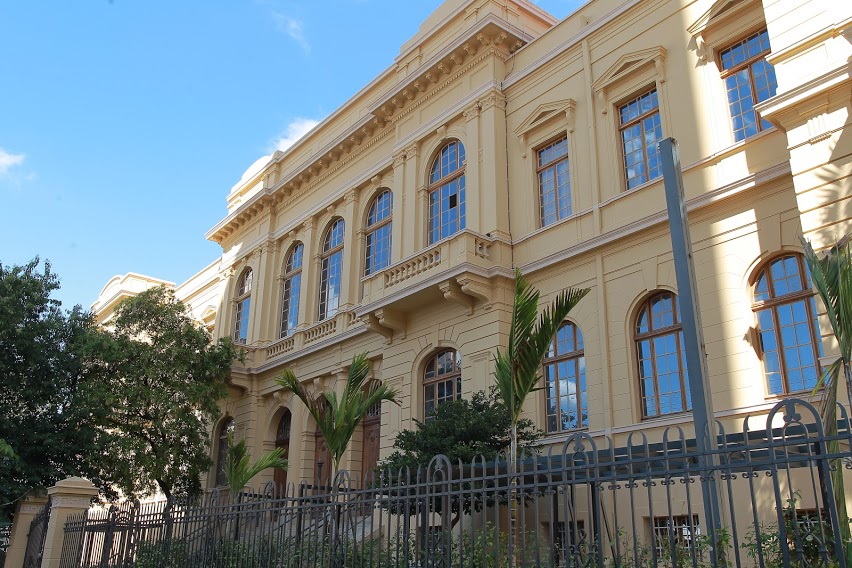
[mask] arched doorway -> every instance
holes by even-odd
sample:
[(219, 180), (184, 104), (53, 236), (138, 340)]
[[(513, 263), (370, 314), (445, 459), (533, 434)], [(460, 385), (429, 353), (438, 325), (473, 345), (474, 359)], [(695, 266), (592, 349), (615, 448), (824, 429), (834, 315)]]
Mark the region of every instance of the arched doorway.
[[(291, 433), (291, 415), (290, 411), (285, 409), (277, 428), (275, 442), (275, 448), (283, 448), (283, 456), (286, 460), (289, 455), (289, 449)], [(285, 496), (287, 488), (287, 471), (282, 469), (274, 469), (274, 481), (277, 493)]]
[(314, 483), (318, 483), (318, 486), (323, 488), (329, 486), (331, 471), (333, 468), (330, 451), (321, 430), (318, 427), (315, 432), (315, 449), (314, 472)]
[(363, 427), (362, 456), (362, 482), (364, 487), (367, 487), (375, 475), (374, 470), (378, 463), (380, 447), (381, 413), (381, 401), (370, 408), (362, 423)]

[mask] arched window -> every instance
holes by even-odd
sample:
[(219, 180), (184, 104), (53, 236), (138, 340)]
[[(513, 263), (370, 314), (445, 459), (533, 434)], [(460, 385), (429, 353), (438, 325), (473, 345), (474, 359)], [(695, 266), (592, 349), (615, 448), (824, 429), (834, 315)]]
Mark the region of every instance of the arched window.
[(229, 418), (224, 421), (220, 427), (219, 434), (217, 439), (216, 462), (215, 461), (216, 469), (216, 486), (222, 486), (227, 485), (227, 479), (225, 475), (225, 466), (227, 458), (228, 446), (228, 441), (229, 435), (232, 435), (234, 431), (234, 422), (233, 418)]
[(439, 352), (430, 358), (426, 365), (423, 379), (424, 387), (424, 419), (428, 422), (431, 418), (437, 406), (443, 403), (461, 399), (461, 356), (459, 352), (452, 349), (448, 349)]
[(374, 199), (370, 207), (367, 220), (365, 275), (369, 275), (390, 265), (391, 251), (392, 225), (392, 203), (393, 197), (391, 191), (385, 190)]
[(820, 372), (818, 359), (822, 353), (815, 303), (809, 275), (802, 255), (792, 253), (773, 260), (759, 272), (753, 288), (753, 309), (757, 318), (760, 346), (769, 394), (782, 394), (812, 390), (816, 386)]
[(321, 268), (321, 273), (319, 307), (319, 321), (332, 317), (338, 312), (342, 279), (344, 224), (343, 219), (337, 219), (327, 231), (323, 241)]
[(547, 422), (547, 432), (553, 432), (576, 429), (588, 426), (588, 409), (583, 338), (579, 329), (572, 322), (565, 322), (559, 329), (544, 359), (544, 367)]
[[(275, 447), (283, 449), (283, 458), (287, 459), (288, 457), (291, 432), (291, 415), (290, 411), (285, 409), (283, 414), (279, 422), (278, 427), (276, 432)], [(275, 468), (274, 473), (274, 481), (280, 495), (285, 493), (287, 484), (287, 470)]]
[(252, 270), (249, 268), (244, 271), (239, 280), (237, 293), (235, 319), (233, 338), (235, 342), (243, 344), (247, 343), (249, 319), (252, 284)]
[(691, 409), (691, 402), (683, 344), (682, 329), (679, 312), (679, 304), (677, 296), (670, 292), (659, 292), (648, 298), (642, 305), (639, 312), (635, 329), (635, 339), (637, 354), (643, 417), (650, 417), (681, 412)]
[(301, 274), (303, 254), (303, 243), (297, 243), (292, 247), (285, 263), (283, 281), (282, 314), (281, 319), (280, 338), (292, 334), (298, 324), (298, 316), (301, 282)]
[(452, 141), (443, 147), (433, 163), (430, 172), (428, 191), (429, 195), (429, 210), (428, 219), (429, 245), (465, 229), (465, 153), (464, 146), (458, 141)]

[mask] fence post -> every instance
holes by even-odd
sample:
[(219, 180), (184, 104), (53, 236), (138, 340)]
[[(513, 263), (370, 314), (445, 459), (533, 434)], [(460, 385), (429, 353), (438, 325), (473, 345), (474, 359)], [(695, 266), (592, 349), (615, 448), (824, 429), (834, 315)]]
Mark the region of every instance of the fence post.
[(37, 496), (30, 492), (18, 505), (14, 518), (9, 546), (4, 566), (6, 568), (22, 568), (27, 547), (28, 537), (30, 526), (35, 515), (44, 508), (47, 503), (47, 495)]
[(59, 568), (63, 546), (65, 524), (70, 515), (86, 511), (90, 506), (91, 499), (99, 492), (89, 480), (78, 477), (71, 477), (59, 482), (48, 490), (52, 505), (46, 535), (42, 564), (41, 568)]

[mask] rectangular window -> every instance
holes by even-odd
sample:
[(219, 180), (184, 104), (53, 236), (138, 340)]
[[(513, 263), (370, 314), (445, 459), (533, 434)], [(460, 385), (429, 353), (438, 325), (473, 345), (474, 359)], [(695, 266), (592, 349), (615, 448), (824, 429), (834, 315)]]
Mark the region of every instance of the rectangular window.
[(772, 125), (759, 117), (754, 105), (775, 95), (777, 88), (777, 83), (773, 66), (765, 60), (770, 51), (768, 31), (764, 29), (738, 42), (734, 45), (720, 52), (720, 66), (725, 84), (735, 140), (739, 141), (754, 135)]
[(542, 226), (546, 226), (571, 215), (572, 211), (567, 138), (563, 138), (537, 151), (537, 170), (539, 186), (540, 206), (540, 217)]
[(626, 182), (628, 190), (662, 176), (662, 168), (657, 145), (662, 138), (662, 131), (659, 110), (659, 103), (656, 89), (652, 89), (627, 102), (619, 107), (620, 132), (622, 141)]
[(658, 558), (670, 558), (674, 556), (680, 559), (684, 556), (683, 552), (691, 550), (695, 543), (695, 538), (701, 534), (698, 522), (698, 516), (694, 514), (691, 518), (687, 515), (675, 515), (670, 516), (653, 517), (653, 538)]

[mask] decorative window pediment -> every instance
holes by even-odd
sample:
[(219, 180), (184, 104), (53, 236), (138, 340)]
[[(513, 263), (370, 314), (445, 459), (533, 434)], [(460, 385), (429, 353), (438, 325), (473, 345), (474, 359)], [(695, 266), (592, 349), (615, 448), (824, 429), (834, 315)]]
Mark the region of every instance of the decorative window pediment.
[[(687, 32), (691, 35), (693, 45), (700, 60), (706, 61), (712, 46), (708, 46), (708, 34), (714, 29), (726, 22), (731, 22), (733, 17), (741, 18), (749, 15), (744, 12), (755, 7), (755, 2), (748, 0), (717, 0), (700, 18), (687, 28)], [(720, 38), (712, 43), (727, 42), (728, 38)]]
[(567, 131), (573, 134), (575, 126), (575, 116), (576, 102), (572, 99), (563, 99), (539, 105), (514, 131), (520, 139), (522, 148), (524, 148), (523, 157), (526, 157), (528, 142), (533, 132), (537, 129), (556, 120), (563, 119), (567, 125)]
[(569, 123), (569, 129), (573, 131), (574, 123), (574, 114), (576, 106), (576, 102), (572, 99), (564, 99), (540, 105), (527, 117), (515, 131), (517, 135), (522, 137), (534, 129), (556, 118), (564, 115)]
[(706, 12), (687, 29), (688, 33), (694, 36), (703, 32), (712, 23), (721, 18), (725, 18), (737, 12), (747, 4), (747, 0), (717, 0), (707, 12)]
[(609, 86), (643, 69), (647, 66), (652, 65), (656, 67), (657, 73), (663, 82), (665, 77), (663, 67), (666, 51), (661, 45), (651, 48), (626, 54), (621, 56), (604, 74), (593, 83), (594, 90), (600, 93), (604, 92)]

